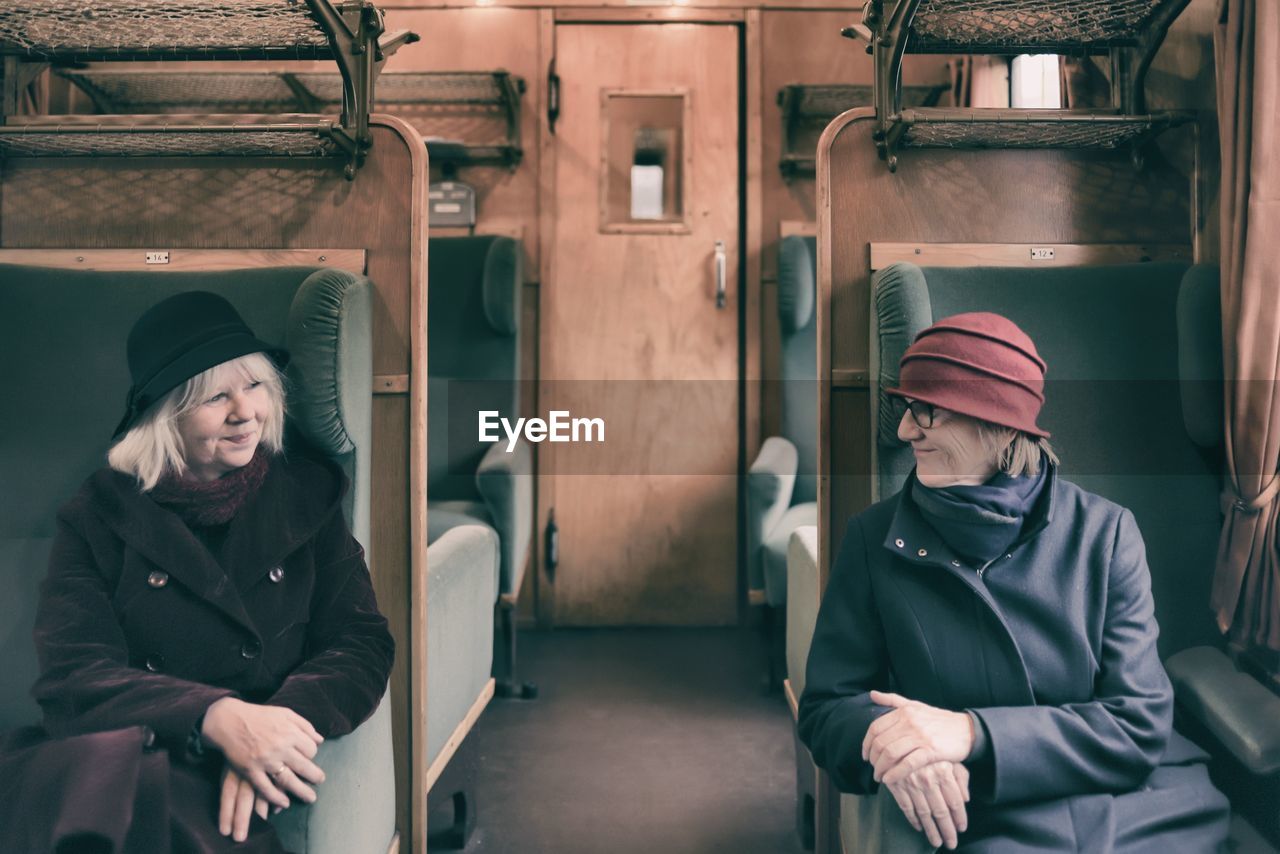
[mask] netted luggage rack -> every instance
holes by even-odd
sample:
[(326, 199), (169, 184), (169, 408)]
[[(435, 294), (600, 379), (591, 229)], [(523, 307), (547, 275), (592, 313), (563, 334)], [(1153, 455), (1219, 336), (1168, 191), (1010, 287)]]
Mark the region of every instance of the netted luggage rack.
[[(1189, 113), (1147, 113), (1143, 89), (1147, 71), (1172, 22), (1190, 0), (868, 0), (861, 22), (845, 30), (845, 35), (862, 39), (875, 60), (874, 101), (877, 113), (874, 136), (879, 152), (893, 170), (899, 147), (1031, 147), (1110, 148), (1129, 144), (1137, 154), (1156, 133), (1189, 120)], [(905, 110), (899, 84), (904, 53), (987, 54), (1043, 53), (1110, 56), (1113, 108), (1092, 115), (1062, 111), (1031, 115), (1025, 110), (1010, 109), (975, 112)]]
[[(254, 154), (292, 156), (344, 156), (348, 177), (353, 177), (371, 144), (369, 118), (375, 80), (384, 60), (401, 45), (418, 39), (412, 32), (386, 33), (381, 12), (367, 0), (220, 0), (96, 0), (90, 5), (59, 0), (0, 0), (0, 56), (4, 57), (5, 114), (0, 132), (0, 154), (7, 156), (154, 156), (158, 149), (169, 155), (205, 156), (223, 152), (217, 148), (221, 130), (230, 149), (242, 147), (251, 139)], [(90, 62), (188, 60), (333, 60), (339, 68), (341, 118), (299, 122), (264, 121), (247, 130), (244, 122), (192, 121), (132, 128), (127, 120), (113, 119), (100, 131), (53, 119), (15, 124), (8, 107), (17, 101), (9, 89), (30, 78), (30, 67)], [(269, 100), (262, 105), (273, 113), (278, 103)]]
[(270, 117), (258, 117), (257, 121), (238, 124), (196, 123), (186, 116), (184, 121), (150, 124), (130, 121), (131, 117), (112, 116), (105, 122), (86, 123), (16, 122), (0, 128), (0, 156), (5, 157), (289, 157), (334, 158), (344, 155), (345, 150), (323, 124), (272, 122)]
[[(95, 69), (83, 70), (61, 69), (56, 72), (84, 92), (101, 113), (158, 114), (231, 113), (335, 113), (343, 102), (343, 77), (333, 73), (318, 73), (133, 70)], [(477, 144), (459, 141), (428, 141), (433, 160), (466, 163), (495, 163), (513, 167), (523, 158), (520, 140), (520, 98), (525, 89), (524, 81), (502, 70), (490, 72), (386, 72), (379, 75), (373, 108), (410, 117), (429, 117), (431, 109), (462, 109), (474, 114), (497, 116), (505, 126), (505, 140), (496, 144)]]
[[(873, 104), (873, 87), (869, 85), (812, 84), (808, 85), (788, 85), (778, 91), (777, 102), (781, 110), (783, 137), (783, 149), (779, 167), (784, 178), (788, 179), (801, 175), (813, 175), (815, 168), (815, 155), (812, 137), (839, 115), (847, 110)], [(950, 87), (946, 84), (929, 86), (903, 86), (902, 101), (909, 106), (934, 106)]]

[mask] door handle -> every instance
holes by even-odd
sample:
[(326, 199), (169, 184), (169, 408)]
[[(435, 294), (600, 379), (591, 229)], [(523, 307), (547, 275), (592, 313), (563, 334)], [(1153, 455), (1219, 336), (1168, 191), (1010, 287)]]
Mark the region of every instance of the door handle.
[(727, 262), (726, 248), (723, 240), (715, 241), (714, 254), (716, 285), (716, 309), (723, 309), (726, 304), (727, 290), (726, 292)]
[(548, 68), (548, 93), (547, 116), (550, 135), (555, 135), (555, 128), (560, 112), (560, 78), (556, 71), (555, 57), (553, 57)]

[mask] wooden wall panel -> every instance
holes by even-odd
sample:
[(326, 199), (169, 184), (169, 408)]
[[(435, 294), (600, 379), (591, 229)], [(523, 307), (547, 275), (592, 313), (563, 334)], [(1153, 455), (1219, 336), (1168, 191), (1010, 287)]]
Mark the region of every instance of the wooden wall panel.
[[(410, 340), (422, 317), (415, 315), (414, 284), (425, 281), (425, 250), (416, 233), (425, 206), (425, 151), (415, 131), (391, 118), (374, 120), (375, 151), (354, 181), (344, 180), (340, 164), (274, 159), (223, 161), (183, 159), (96, 160), (6, 160), (0, 168), (0, 248), (304, 248), (317, 246), (367, 249), (368, 274), (374, 284), (374, 374), (411, 374), (411, 356), (426, 342)], [(373, 523), (368, 551), (380, 605), (389, 620), (397, 643), (397, 658), (391, 681), (398, 795), (397, 824), (403, 834), (411, 833), (411, 758), (426, 740), (411, 738), (410, 720), (423, 732), (426, 708), (410, 708), (411, 688), (426, 676), (410, 668), (410, 654), (420, 637), (412, 631), (411, 608), (415, 596), (425, 597), (425, 506), (412, 514), (405, 502), (414, 494), (409, 436), (412, 426), (408, 395), (386, 394), (374, 398)], [(420, 580), (411, 575), (411, 555), (419, 554)]]
[(746, 321), (757, 330), (758, 352), (747, 356), (758, 360), (760, 429), (755, 441), (746, 444), (749, 465), (764, 438), (781, 432), (780, 394), (776, 383), (780, 378), (780, 333), (777, 312), (776, 260), (781, 221), (816, 222), (815, 187), (813, 176), (797, 176), (785, 181), (778, 166), (784, 145), (781, 110), (776, 97), (783, 86), (794, 84), (869, 83), (872, 78), (872, 63), (860, 46), (841, 36), (839, 31), (853, 21), (856, 13), (851, 8), (834, 11), (763, 11), (759, 13), (762, 60), (760, 98), (761, 130), (756, 146), (760, 150), (762, 214), (755, 267), (759, 277), (747, 284), (756, 294), (757, 314)]
[[(525, 80), (527, 88), (521, 100), (521, 141), (524, 159), (514, 171), (501, 166), (472, 166), (459, 169), (458, 179), (477, 187), (477, 230), (519, 227), (526, 253), (526, 280), (537, 281), (539, 236), (538, 225), (538, 172), (540, 157), (537, 142), (538, 117), (542, 108), (539, 79), (546, 74), (545, 65), (539, 62), (538, 11), (530, 9), (478, 8), (472, 2), (467, 9), (389, 9), (386, 22), (389, 29), (409, 29), (423, 36), (420, 42), (402, 47), (387, 64), (388, 71), (485, 71), (503, 69)], [(408, 119), (424, 135), (458, 136), (471, 130), (490, 131), (494, 128), (469, 127), (452, 120), (441, 121), (412, 117)], [(439, 169), (432, 167), (433, 180), (438, 180)]]
[[(761, 438), (777, 434), (781, 427), (778, 394), (780, 333), (777, 320), (776, 253), (782, 223), (817, 223), (815, 179), (811, 174), (784, 180), (778, 166), (783, 150), (782, 112), (776, 96), (784, 86), (795, 84), (871, 84), (874, 67), (862, 44), (839, 35), (861, 11), (833, 8), (829, 11), (767, 10), (759, 13), (763, 60), (760, 99), (763, 121), (759, 143), (762, 153), (761, 190), (763, 206), (759, 281), (748, 286), (759, 287), (759, 372), (764, 382), (761, 388)], [(903, 78), (906, 85), (947, 83), (947, 56), (909, 56), (904, 63)], [(751, 459), (759, 445), (748, 443), (748, 454)]]

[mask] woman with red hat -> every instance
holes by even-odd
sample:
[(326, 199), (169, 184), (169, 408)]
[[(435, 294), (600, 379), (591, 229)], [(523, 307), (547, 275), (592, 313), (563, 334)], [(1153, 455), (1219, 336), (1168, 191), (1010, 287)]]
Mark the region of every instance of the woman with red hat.
[(900, 383), (885, 392), (905, 403), (897, 438), (911, 446), (917, 464), (902, 491), (851, 518), (819, 612), (799, 712), (799, 733), (815, 758), (842, 791), (874, 795), (882, 786), (928, 845), (971, 852), (1217, 852), (1227, 840), (1228, 803), (1208, 780), (1205, 754), (1172, 729), (1173, 695), (1156, 647), (1157, 631), (1143, 541), (1130, 511), (1058, 477), (1057, 459), (1037, 418), (1044, 400), (1045, 365), (1030, 338), (1010, 320), (988, 312), (949, 317), (922, 331), (900, 361)]
[(10, 733), (0, 743), (0, 777), (23, 782), (0, 803), (0, 846), (4, 851), (154, 854), (165, 852), (282, 852), (267, 813), (314, 801), (326, 775), (314, 760), (323, 739), (347, 734), (373, 713), (385, 692), (395, 645), (377, 605), (361, 547), (349, 532), (340, 501), (347, 481), (335, 464), (294, 446), (284, 453), (284, 366), (289, 354), (257, 339), (228, 301), (210, 292), (187, 292), (168, 298), (145, 312), (128, 336), (127, 356), (133, 383), (107, 462), (61, 510), (34, 628), (41, 673), (32, 692), (43, 709), (44, 726)]

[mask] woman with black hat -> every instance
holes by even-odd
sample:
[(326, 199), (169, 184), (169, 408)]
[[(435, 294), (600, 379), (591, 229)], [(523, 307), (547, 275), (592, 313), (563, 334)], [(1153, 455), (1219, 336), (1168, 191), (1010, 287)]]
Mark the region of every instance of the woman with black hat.
[(799, 707), (799, 733), (816, 761), (843, 791), (872, 795), (883, 785), (915, 830), (923, 832), (930, 846), (974, 852), (1216, 852), (1226, 843), (1228, 802), (1209, 782), (1203, 752), (1172, 730), (1172, 688), (1157, 654), (1157, 629), (1142, 538), (1130, 511), (1059, 478), (1048, 435), (1036, 422), (1044, 397), (1045, 364), (1028, 336), (1008, 319), (987, 312), (945, 318), (922, 332), (901, 359), (899, 387), (885, 392), (906, 402), (897, 437), (912, 447), (917, 464), (902, 491), (850, 519), (820, 608)]
[(212, 293), (188, 292), (166, 299), (142, 315), (130, 333), (127, 350), (133, 386), (107, 462), (61, 511), (34, 631), (42, 671), (33, 691), (44, 712), (44, 728), (10, 740), (0, 766), (42, 792), (42, 809), (14, 815), (13, 805), (0, 805), (0, 838), (24, 851), (90, 852), (281, 851), (267, 812), (314, 800), (325, 773), (313, 760), (323, 739), (347, 734), (372, 714), (383, 696), (393, 658), (393, 641), (376, 603), (362, 548), (351, 536), (340, 506), (346, 480), (335, 465), (297, 450), (283, 451), (285, 352), (256, 339), (232, 306)]

